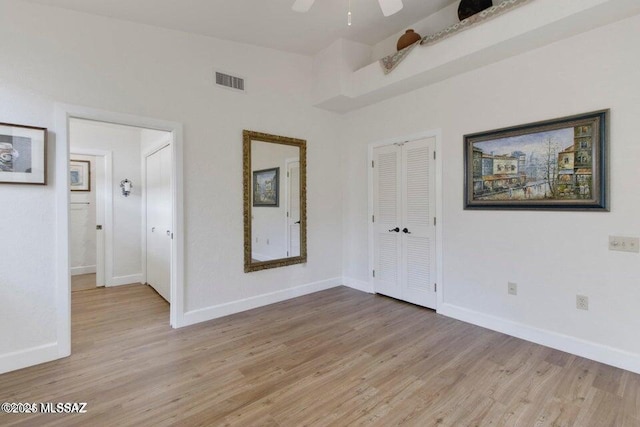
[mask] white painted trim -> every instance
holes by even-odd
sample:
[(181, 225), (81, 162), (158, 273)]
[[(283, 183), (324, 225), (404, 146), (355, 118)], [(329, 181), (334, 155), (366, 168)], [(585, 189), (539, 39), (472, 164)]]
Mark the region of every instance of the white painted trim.
[[(287, 257), (291, 252), (291, 232), (289, 223), (290, 217), (290, 188), (289, 165), (295, 162), (300, 162), (299, 156), (298, 158), (289, 158), (285, 159), (285, 191), (284, 198), (285, 214), (284, 223), (285, 229), (286, 249)], [(282, 177), (279, 178), (282, 180)], [(255, 258), (259, 260), (261, 259)]]
[(397, 137), (369, 143), (368, 148), (368, 161), (367, 165), (368, 173), (368, 214), (367, 218), (368, 226), (368, 259), (369, 263), (368, 276), (369, 287), (365, 287), (375, 293), (373, 282), (372, 272), (374, 267), (374, 256), (373, 252), (374, 230), (371, 219), (374, 212), (373, 201), (373, 169), (371, 165), (374, 149), (378, 147), (390, 145), (397, 143), (406, 142), (430, 138), (435, 138), (436, 166), (435, 174), (436, 206), (436, 279), (437, 286), (436, 299), (436, 308), (440, 306), (444, 300), (444, 291), (445, 287), (442, 273), (443, 269), (443, 246), (442, 242), (443, 236), (443, 219), (442, 160), (442, 131), (439, 129), (435, 129), (405, 136), (406, 137)]
[(440, 314), (528, 341), (573, 354), (633, 372), (640, 373), (640, 355), (624, 351), (619, 349), (548, 330), (537, 328), (521, 323), (483, 313), (447, 303), (443, 303), (436, 312)]
[(132, 275), (120, 276), (116, 276), (112, 278), (111, 283), (107, 287), (119, 286), (123, 285), (134, 284), (142, 283), (142, 274), (134, 274)]
[(316, 292), (340, 286), (342, 285), (342, 278), (338, 277), (321, 281), (315, 282), (286, 289), (226, 303), (195, 310), (189, 311), (184, 314), (184, 321), (183, 326), (191, 325), (248, 310)]
[[(104, 284), (98, 283), (98, 286), (110, 286), (113, 279), (114, 240), (113, 233), (113, 152), (109, 150), (105, 150), (75, 147), (70, 147), (69, 154), (88, 155), (98, 157), (102, 157), (104, 162), (104, 173), (103, 192), (104, 198), (103, 202), (96, 201), (96, 208), (101, 204), (104, 209), (103, 236), (104, 234), (104, 260), (97, 259), (98, 262), (103, 262), (104, 278)], [(99, 276), (95, 279), (99, 282)], [(99, 258), (99, 251), (97, 255)]]
[(64, 357), (71, 354), (71, 302), (69, 250), (69, 193), (68, 189), (69, 177), (68, 167), (69, 149), (69, 118), (78, 118), (172, 132), (173, 142), (172, 189), (174, 201), (173, 223), (174, 237), (172, 241), (172, 268), (170, 316), (170, 324), (175, 328), (184, 326), (184, 254), (183, 173), (183, 127), (181, 123), (114, 112), (81, 106), (59, 103), (54, 105), (55, 127), (52, 132), (56, 135), (55, 168), (55, 179), (51, 180), (56, 184), (56, 252), (55, 256), (56, 272), (56, 325), (58, 357)]
[(343, 277), (343, 285), (360, 291), (372, 294), (375, 293), (371, 282), (364, 281), (352, 278), (347, 277)]
[(86, 274), (96, 273), (96, 265), (91, 265), (93, 266), (86, 266), (72, 267), (70, 271), (71, 271), (71, 276), (81, 275)]
[[(55, 167), (56, 216), (55, 275), (56, 326), (57, 344), (57, 357), (65, 357), (71, 355), (71, 297), (69, 233), (70, 229), (69, 208), (69, 152), (69, 110), (56, 103), (54, 110), (54, 117), (56, 141), (55, 145), (56, 149), (53, 163)], [(30, 361), (26, 357), (24, 367), (51, 360), (47, 352), (35, 352), (36, 357)]]
[(60, 358), (59, 351), (59, 343), (55, 342), (10, 353), (4, 354), (0, 357), (0, 374), (51, 361)]

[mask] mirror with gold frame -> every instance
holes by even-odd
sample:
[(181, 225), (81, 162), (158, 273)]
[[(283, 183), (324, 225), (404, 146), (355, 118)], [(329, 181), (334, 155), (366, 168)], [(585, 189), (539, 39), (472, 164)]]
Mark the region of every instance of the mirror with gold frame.
[(244, 203), (244, 271), (249, 272), (307, 262), (306, 233), (306, 140), (243, 130), (243, 181)]

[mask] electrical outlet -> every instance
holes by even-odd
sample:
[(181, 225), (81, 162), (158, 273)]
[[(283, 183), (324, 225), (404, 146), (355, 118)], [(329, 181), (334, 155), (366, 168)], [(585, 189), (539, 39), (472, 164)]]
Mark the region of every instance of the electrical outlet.
[(588, 310), (588, 297), (583, 295), (576, 295), (576, 308), (582, 310)]
[(615, 236), (609, 236), (609, 250), (631, 252), (640, 253), (640, 239), (635, 237)]
[(513, 282), (508, 282), (508, 294), (513, 295), (517, 295), (517, 284)]

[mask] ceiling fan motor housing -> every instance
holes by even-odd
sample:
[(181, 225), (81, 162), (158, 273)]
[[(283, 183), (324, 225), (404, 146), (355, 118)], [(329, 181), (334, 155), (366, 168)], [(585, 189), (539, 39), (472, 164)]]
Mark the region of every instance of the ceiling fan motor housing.
[(458, 9), (458, 16), (461, 21), (482, 11), (493, 6), (492, 0), (461, 0)]

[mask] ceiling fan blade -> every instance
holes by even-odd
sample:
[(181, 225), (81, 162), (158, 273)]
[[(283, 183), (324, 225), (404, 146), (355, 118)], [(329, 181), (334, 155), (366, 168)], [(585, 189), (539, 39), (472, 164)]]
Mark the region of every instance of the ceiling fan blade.
[(306, 12), (310, 9), (313, 4), (315, 0), (295, 0), (294, 5), (293, 3), (292, 9), (297, 12)]
[(378, 0), (384, 16), (387, 17), (392, 15), (400, 11), (403, 7), (402, 0)]

